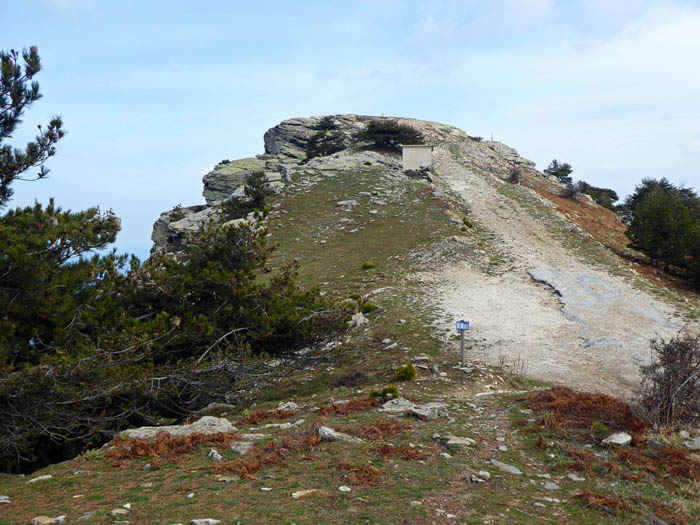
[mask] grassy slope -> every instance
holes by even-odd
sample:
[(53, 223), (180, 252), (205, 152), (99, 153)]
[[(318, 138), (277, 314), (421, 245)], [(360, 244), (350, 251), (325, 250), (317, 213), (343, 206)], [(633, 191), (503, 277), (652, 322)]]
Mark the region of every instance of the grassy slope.
[[(275, 208), (270, 224), (272, 239), (281, 245), (270, 263), (275, 266), (296, 255), (302, 264), (299, 281), (344, 298), (354, 291), (366, 295), (381, 308), (368, 315), (371, 324), (349, 334), (332, 365), (300, 371), (256, 394), (257, 405), (227, 416), (235, 420), (257, 410), (274, 408), (278, 401), (292, 399), (306, 407), (290, 420), (305, 419), (298, 429), (258, 428), (269, 422), (283, 422), (291, 419), (272, 419), (259, 425), (240, 425), (239, 432), (262, 432), (269, 435), (256, 445), (261, 449), (279, 437), (288, 436), (301, 443), (317, 420), (353, 433), (365, 426), (393, 420), (374, 411), (322, 416), (310, 410), (334, 399), (365, 399), (370, 389), (392, 383), (392, 367), (422, 353), (430, 357), (414, 382), (399, 385), (403, 395), (419, 402), (446, 400), (450, 417), (429, 421), (396, 420), (411, 425), (392, 436), (384, 432), (378, 441), (362, 444), (322, 443), (300, 451), (292, 447), (258, 471), (254, 478), (222, 483), (211, 470), (212, 461), (205, 457), (210, 445), (166, 460), (158, 467), (144, 472), (143, 466), (155, 458), (115, 461), (99, 452), (36, 472), (53, 474), (53, 479), (29, 485), (20, 476), (0, 476), (0, 494), (8, 494), (14, 503), (0, 507), (0, 523), (25, 523), (35, 515), (67, 515), (71, 522), (90, 511), (95, 514), (84, 523), (107, 523), (115, 520), (107, 512), (128, 502), (133, 507), (126, 519), (134, 523), (170, 523), (211, 516), (226, 523), (484, 523), (640, 523), (659, 510), (651, 501), (667, 504), (680, 518), (690, 522), (697, 517), (697, 483), (671, 488), (650, 475), (632, 483), (611, 472), (580, 473), (587, 481), (575, 483), (564, 476), (569, 470), (558, 465), (570, 461), (555, 450), (538, 448), (539, 437), (562, 437), (531, 421), (547, 414), (528, 415), (516, 396), (474, 394), (495, 389), (530, 389), (537, 386), (504, 370), (475, 367), (470, 374), (452, 368), (458, 357), (445, 355), (431, 325), (435, 314), (422, 299), (427, 289), (414, 272), (428, 270), (452, 258), (468, 259), (485, 271), (492, 272), (500, 263), (490, 257), (489, 235), (477, 224), (463, 230), (449, 219), (468, 217), (468, 210), (433, 193), (422, 180), (385, 179), (380, 173), (368, 171), (323, 178), (312, 188), (299, 186)], [(603, 494), (640, 495), (650, 499), (625, 512), (588, 507), (574, 496), (586, 487)], [(357, 467), (369, 465), (381, 471), (375, 483), (362, 483), (337, 465), (345, 461)], [(426, 455), (424, 460), (407, 460), (376, 451), (384, 442), (409, 447)], [(433, 434), (468, 436), (478, 441), (471, 449), (450, 447), (433, 438)], [(484, 461), (493, 457), (522, 468), (523, 476), (502, 474)], [(481, 470), (491, 471), (491, 480), (485, 483), (470, 482), (470, 475)], [(562, 488), (550, 492), (537, 474), (549, 474)], [(296, 501), (290, 494), (303, 489), (316, 489), (317, 493)], [(350, 210), (337, 206), (336, 201), (355, 199), (361, 204)], [(237, 453), (220, 449), (228, 459), (237, 459)], [(339, 485), (351, 486), (349, 494), (336, 490)], [(362, 190), (374, 193), (372, 198), (357, 196)], [(272, 457), (272, 452), (261, 451), (261, 458)], [(504, 443), (509, 449), (503, 453), (496, 448)], [(344, 216), (353, 222), (338, 222)], [(464, 242), (451, 240), (457, 234)]]

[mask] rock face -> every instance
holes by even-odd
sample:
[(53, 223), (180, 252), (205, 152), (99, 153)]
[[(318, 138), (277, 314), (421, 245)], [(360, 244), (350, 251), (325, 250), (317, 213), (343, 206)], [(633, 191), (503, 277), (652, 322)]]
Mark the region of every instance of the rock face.
[[(381, 117), (358, 115), (334, 115), (326, 117), (295, 118), (284, 121), (270, 129), (264, 135), (264, 154), (232, 161), (224, 160), (203, 177), (203, 196), (206, 204), (178, 208), (164, 212), (154, 224), (152, 238), (154, 245), (151, 251), (177, 252), (188, 235), (198, 230), (200, 226), (219, 214), (218, 206), (227, 199), (245, 200), (244, 187), (246, 178), (253, 173), (263, 171), (269, 184), (275, 192), (283, 193), (288, 186), (321, 176), (332, 176), (333, 172), (351, 170), (378, 169), (388, 173), (401, 174), (401, 163), (399, 157), (360, 149), (355, 143), (354, 135), (365, 128), (370, 121)], [(457, 140), (465, 144), (469, 151), (469, 162), (475, 167), (486, 171), (503, 173), (516, 166), (526, 171), (535, 172), (533, 162), (520, 157), (514, 149), (497, 142), (480, 142), (473, 140), (463, 131), (453, 127), (440, 124), (410, 119), (396, 119), (399, 123), (418, 128), (424, 136), (427, 144), (438, 144), (450, 140)], [(323, 119), (334, 127), (332, 132), (344, 149), (330, 155), (307, 159), (307, 148), (310, 138), (317, 133)]]

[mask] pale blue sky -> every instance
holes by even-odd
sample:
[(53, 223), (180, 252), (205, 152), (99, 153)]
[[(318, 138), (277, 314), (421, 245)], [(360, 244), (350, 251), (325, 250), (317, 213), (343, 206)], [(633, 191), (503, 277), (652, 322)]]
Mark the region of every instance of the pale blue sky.
[(384, 114), (440, 121), (509, 144), (542, 169), (555, 157), (573, 164), (575, 178), (628, 194), (643, 177), (662, 177), (700, 189), (700, 1), (591, 0), (295, 1), (266, 2), (151, 0), (0, 0), (4, 21), (0, 44), (2, 50), (38, 45), (44, 68), (37, 78), (45, 97), (29, 110), (13, 142), (20, 145), (53, 114), (61, 114), (69, 132), (48, 166), (52, 171), (49, 180), (15, 184), (14, 207), (55, 196), (58, 204), (78, 211), (92, 205), (114, 209), (124, 224), (116, 247), (143, 257), (149, 253), (151, 225), (161, 212), (177, 204), (201, 204), (201, 177), (219, 161), (263, 153), (262, 133), (285, 118), (339, 113)]

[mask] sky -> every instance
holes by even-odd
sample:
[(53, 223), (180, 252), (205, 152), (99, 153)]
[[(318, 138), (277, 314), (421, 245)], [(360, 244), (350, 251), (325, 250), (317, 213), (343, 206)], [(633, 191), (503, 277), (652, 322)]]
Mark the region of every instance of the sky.
[(504, 142), (544, 169), (554, 157), (573, 166), (573, 179), (615, 189), (623, 197), (645, 177), (662, 178), (700, 190), (700, 0), (468, 0), (276, 1), (257, 2), (222, 0), (0, 0), (3, 23), (0, 50), (38, 46), (44, 69), (36, 77), (44, 97), (25, 112), (24, 121), (9, 143), (23, 146), (52, 115), (61, 115), (68, 133), (47, 165), (51, 172), (47, 180), (15, 183), (12, 206), (24, 206), (54, 198), (63, 209), (112, 208), (123, 221), (116, 248), (146, 258), (153, 223), (161, 213), (180, 203), (185, 206), (203, 203), (201, 178), (220, 161), (263, 154), (263, 133), (286, 118), (345, 113), (409, 117), (452, 124), (474, 135)]

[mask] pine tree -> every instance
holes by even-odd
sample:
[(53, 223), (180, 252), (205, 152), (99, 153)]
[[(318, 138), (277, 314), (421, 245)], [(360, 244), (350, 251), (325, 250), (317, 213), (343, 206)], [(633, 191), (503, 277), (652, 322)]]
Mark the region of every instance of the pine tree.
[(572, 177), (570, 176), (573, 171), (573, 169), (570, 164), (566, 163), (560, 163), (557, 159), (553, 159), (549, 166), (544, 170), (544, 173), (555, 176), (561, 184), (572, 184)]
[(15, 180), (29, 180), (27, 172), (34, 168), (38, 169), (33, 180), (44, 178), (49, 172), (44, 166), (44, 162), (55, 153), (55, 145), (64, 135), (60, 117), (53, 117), (46, 127), (38, 126), (39, 132), (33, 141), (29, 142), (24, 149), (14, 148), (4, 142), (10, 138), (21, 120), (25, 109), (41, 97), (38, 83), (32, 80), (41, 68), (37, 47), (33, 46), (22, 52), (24, 69), (19, 62), (19, 53), (14, 50), (0, 52), (0, 207), (4, 206), (14, 193), (10, 186)]

